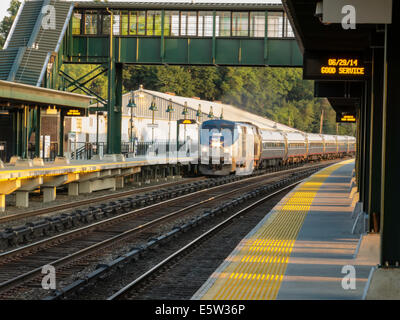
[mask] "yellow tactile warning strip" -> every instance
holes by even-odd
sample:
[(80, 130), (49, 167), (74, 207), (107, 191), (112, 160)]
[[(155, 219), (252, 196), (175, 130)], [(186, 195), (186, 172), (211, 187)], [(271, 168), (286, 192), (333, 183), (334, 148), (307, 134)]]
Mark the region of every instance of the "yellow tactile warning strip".
[(285, 273), (288, 261), (302, 224), (318, 191), (326, 179), (334, 171), (349, 161), (345, 161), (322, 170), (301, 184), (274, 209), (263, 225), (252, 235), (241, 242), (232, 256), (228, 257), (231, 261), (221, 273), (213, 273), (217, 278), (213, 284), (201, 299), (232, 300), (271, 300), (276, 299), (282, 279)]

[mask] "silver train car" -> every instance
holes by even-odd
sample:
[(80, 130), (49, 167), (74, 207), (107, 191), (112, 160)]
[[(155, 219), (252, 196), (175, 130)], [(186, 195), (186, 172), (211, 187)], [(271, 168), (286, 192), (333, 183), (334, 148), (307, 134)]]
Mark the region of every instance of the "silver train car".
[(204, 175), (250, 174), (255, 169), (282, 166), (297, 163), (354, 156), (356, 149), (356, 141), (355, 137), (293, 132), (286, 132), (273, 130), (261, 129), (251, 123), (222, 120), (210, 120), (202, 123), (199, 135), (199, 172)]

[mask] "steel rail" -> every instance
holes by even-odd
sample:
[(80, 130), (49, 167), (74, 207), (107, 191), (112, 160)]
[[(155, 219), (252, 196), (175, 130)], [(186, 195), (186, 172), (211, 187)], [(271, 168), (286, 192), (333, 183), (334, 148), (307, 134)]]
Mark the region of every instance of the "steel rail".
[(248, 212), (267, 200), (276, 195), (304, 181), (306, 179), (303, 179), (284, 187), (258, 200), (245, 208), (242, 209), (212, 228), (201, 235), (159, 263), (127, 285), (111, 296), (106, 299), (109, 300), (114, 300), (121, 297), (135, 286), (151, 276), (160, 269), (169, 263), (169, 262), (183, 254), (190, 249), (193, 248), (204, 240), (209, 236), (217, 232), (238, 216)]
[[(85, 248), (54, 261), (47, 263), (55, 267), (62, 265), (88, 255), (100, 249), (108, 247), (136, 233), (179, 214), (185, 211), (193, 208), (205, 203), (240, 191), (244, 189), (252, 188), (256, 184), (260, 183), (259, 181), (252, 184), (220, 194), (190, 205), (134, 228), (126, 231)], [(56, 242), (75, 234), (83, 235), (83, 231), (89, 232), (102, 225), (109, 225), (110, 222), (117, 220), (122, 220), (122, 217), (126, 217), (140, 211), (142, 211), (174, 201), (178, 201), (183, 198), (192, 197), (200, 193), (229, 186), (235, 184), (265, 177), (266, 176), (276, 176), (293, 171), (293, 168), (288, 170), (265, 174), (209, 188), (175, 198), (126, 213), (119, 216), (104, 220), (91, 225), (74, 230), (46, 239), (37, 242), (2, 254), (0, 254), (0, 259), (4, 259), (12, 255), (18, 255), (27, 250), (31, 250), (37, 247)], [(0, 293), (8, 289), (36, 276), (41, 273), (43, 265), (7, 281), (0, 283)], [(316, 167), (320, 167), (325, 165), (316, 165), (316, 166), (304, 168), (302, 171), (310, 170)]]
[(60, 211), (99, 202), (100, 201), (105, 201), (115, 199), (132, 195), (143, 192), (150, 191), (165, 187), (188, 183), (195, 181), (202, 180), (201, 178), (195, 178), (187, 180), (183, 181), (183, 180), (150, 186), (142, 188), (126, 191), (121, 192), (109, 195), (102, 196), (94, 198), (82, 200), (64, 204), (53, 206), (32, 211), (14, 214), (9, 215), (0, 217), (0, 224), (25, 218), (41, 215), (57, 211)]

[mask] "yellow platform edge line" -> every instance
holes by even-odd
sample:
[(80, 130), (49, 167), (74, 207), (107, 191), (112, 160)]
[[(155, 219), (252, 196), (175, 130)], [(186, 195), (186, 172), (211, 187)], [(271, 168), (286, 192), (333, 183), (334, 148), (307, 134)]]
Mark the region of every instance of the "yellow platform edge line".
[(338, 164), (333, 165), (318, 172), (301, 184), (286, 197), (272, 211), (270, 216), (258, 230), (248, 239), (244, 239), (246, 244), (240, 246), (236, 253), (238, 259), (234, 259), (225, 268), (201, 299), (232, 300), (239, 300), (276, 299), (293, 248), (299, 232), (310, 209), (313, 201), (324, 181), (336, 170), (350, 161), (345, 161)]

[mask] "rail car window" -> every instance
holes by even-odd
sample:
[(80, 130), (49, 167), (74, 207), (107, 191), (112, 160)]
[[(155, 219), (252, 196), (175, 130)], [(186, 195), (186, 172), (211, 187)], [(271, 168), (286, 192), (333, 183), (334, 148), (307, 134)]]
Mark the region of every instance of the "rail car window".
[(323, 144), (321, 143), (310, 143), (310, 147), (313, 148), (322, 148), (323, 146)]
[(267, 149), (276, 148), (284, 148), (284, 143), (276, 142), (267, 142), (263, 143), (263, 148), (265, 149), (269, 148)]
[(294, 148), (301, 148), (303, 147), (304, 149), (305, 145), (304, 143), (291, 143), (290, 142), (289, 147)]

